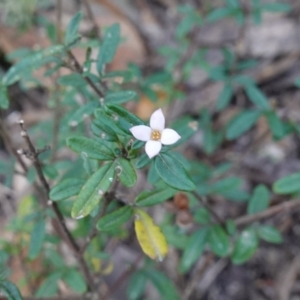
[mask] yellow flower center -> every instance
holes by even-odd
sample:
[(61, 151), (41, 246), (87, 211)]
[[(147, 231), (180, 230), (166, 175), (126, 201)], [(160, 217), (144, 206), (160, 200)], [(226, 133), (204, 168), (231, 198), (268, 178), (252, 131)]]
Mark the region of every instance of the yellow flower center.
[(152, 130), (151, 135), (151, 140), (158, 141), (161, 139), (161, 132), (156, 130)]

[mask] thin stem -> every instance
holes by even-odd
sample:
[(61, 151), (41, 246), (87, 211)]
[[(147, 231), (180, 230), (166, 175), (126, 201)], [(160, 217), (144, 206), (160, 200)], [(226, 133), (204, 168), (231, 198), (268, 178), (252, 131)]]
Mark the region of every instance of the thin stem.
[(97, 287), (95, 286), (93, 278), (85, 261), (82, 255), (81, 256), (80, 248), (71, 234), (67, 227), (63, 216), (59, 209), (57, 202), (47, 201), (49, 199), (50, 187), (43, 173), (41, 163), (38, 157), (39, 153), (35, 148), (25, 128), (23, 119), (19, 123), (22, 130), (21, 134), (30, 152), (30, 158), (32, 158), (35, 169), (38, 175), (39, 179), (46, 194), (46, 198), (47, 203), (43, 203), (46, 204), (51, 205), (56, 216), (58, 221), (58, 227), (54, 226), (57, 231), (62, 233), (67, 243), (78, 260), (79, 266), (84, 276), (89, 289), (95, 292), (97, 291)]
[(100, 41), (101, 38), (101, 32), (95, 18), (93, 13), (89, 2), (87, 1), (89, 0), (82, 0), (83, 3), (86, 9), (88, 17), (91, 21), (93, 25), (93, 30), (96, 34), (96, 35)]
[(300, 199), (296, 199), (298, 200), (289, 200), (277, 205), (273, 206), (266, 210), (252, 215), (246, 215), (238, 218), (234, 220), (234, 223), (238, 226), (246, 225), (250, 223), (252, 223), (259, 220), (271, 217), (279, 213), (286, 212), (286, 213), (291, 211), (292, 210), (300, 207)]
[[(80, 74), (84, 73), (83, 72), (83, 70), (81, 66), (78, 61), (74, 55), (71, 51), (68, 51), (67, 53), (72, 62), (72, 64), (74, 67), (76, 72)], [(95, 84), (89, 77), (83, 76), (84, 79), (90, 86), (100, 98), (104, 98), (104, 94)]]
[(194, 191), (194, 192), (191, 193), (199, 200), (199, 201), (210, 213), (219, 224), (223, 225), (225, 223), (223, 219), (216, 213), (215, 212), (207, 203), (205, 198), (199, 195)]

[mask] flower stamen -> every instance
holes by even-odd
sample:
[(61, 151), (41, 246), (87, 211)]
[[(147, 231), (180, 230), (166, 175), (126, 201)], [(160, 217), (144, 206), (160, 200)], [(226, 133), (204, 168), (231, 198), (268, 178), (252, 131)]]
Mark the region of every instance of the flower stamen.
[(151, 135), (151, 140), (158, 141), (161, 139), (161, 132), (156, 130), (152, 130)]

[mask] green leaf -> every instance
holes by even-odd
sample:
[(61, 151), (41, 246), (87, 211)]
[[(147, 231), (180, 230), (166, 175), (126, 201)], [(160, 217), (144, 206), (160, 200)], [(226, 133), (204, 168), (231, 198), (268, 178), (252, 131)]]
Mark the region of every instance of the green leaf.
[(276, 181), (273, 185), (273, 191), (277, 194), (290, 194), (295, 193), (300, 191), (300, 172), (296, 173), (295, 173), (282, 178)]
[(269, 127), (272, 133), (274, 139), (278, 140), (283, 138), (285, 135), (284, 123), (282, 122), (276, 113), (277, 112), (272, 111), (268, 111), (265, 115), (267, 119)]
[(233, 177), (229, 177), (222, 179), (221, 179), (213, 184), (209, 189), (209, 193), (212, 194), (222, 194), (236, 189), (242, 184), (242, 180), (241, 178), (232, 176)]
[(164, 188), (159, 188), (155, 190), (151, 191), (144, 191), (142, 192), (136, 197), (135, 202), (136, 206), (141, 207), (152, 206), (163, 202), (172, 197), (176, 192), (177, 191), (171, 188), (167, 188), (163, 187)]
[(221, 8), (215, 9), (207, 15), (206, 20), (208, 22), (213, 23), (211, 22), (216, 22), (220, 20), (230, 16), (233, 15), (234, 11), (232, 8), (227, 7), (223, 7)]
[(245, 110), (247, 111), (243, 111), (237, 115), (231, 120), (226, 129), (226, 138), (229, 140), (233, 140), (237, 138), (249, 130), (256, 122), (260, 116), (261, 112), (253, 110)]
[(138, 270), (138, 271), (133, 274), (130, 279), (128, 285), (126, 295), (127, 293), (127, 296), (128, 300), (139, 300), (143, 293), (145, 289), (147, 280), (143, 271)]
[(195, 263), (203, 252), (206, 242), (208, 233), (208, 229), (206, 228), (202, 228), (190, 236), (187, 242), (184, 252), (183, 252), (179, 266), (179, 270), (181, 273), (185, 273), (189, 271), (190, 269)]
[(261, 90), (256, 86), (254, 85), (246, 85), (245, 88), (246, 93), (248, 96), (251, 102), (261, 109), (266, 110), (270, 109), (270, 106), (268, 100)]
[(130, 100), (131, 100), (137, 96), (137, 94), (135, 91), (127, 90), (126, 91), (116, 92), (107, 94), (104, 99), (106, 104), (119, 104), (124, 103)]
[(255, 188), (252, 196), (249, 202), (248, 201), (248, 206), (247, 208), (248, 214), (254, 214), (258, 212), (260, 212), (268, 208), (270, 199), (270, 195), (268, 190), (266, 186), (262, 185), (260, 185)]
[(150, 163), (150, 167), (148, 171), (147, 180), (150, 184), (155, 185), (160, 179), (160, 178), (158, 174), (155, 167), (155, 160), (152, 160), (151, 165)]
[(105, 33), (102, 44), (100, 48), (97, 60), (97, 66), (98, 74), (100, 75), (104, 73), (104, 70), (105, 64), (110, 63), (113, 59), (115, 55), (120, 39), (120, 25), (118, 24), (114, 24), (110, 27), (109, 27)]
[(252, 257), (256, 250), (258, 246), (258, 238), (256, 233), (254, 229), (250, 228), (244, 230), (239, 237), (236, 242), (231, 258), (233, 263), (236, 264), (241, 264), (247, 261)]
[(62, 271), (57, 271), (53, 273), (44, 280), (42, 284), (39, 288), (35, 295), (37, 297), (52, 297), (56, 295), (57, 293), (58, 284), (58, 280), (61, 279), (63, 274)]
[(137, 180), (137, 177), (136, 172), (131, 163), (131, 162), (124, 158), (119, 158), (118, 160), (119, 168), (119, 172), (118, 176), (120, 180), (126, 187), (130, 187), (134, 186)]
[(194, 210), (193, 211), (193, 217), (194, 221), (200, 224), (208, 224), (211, 220), (210, 214), (208, 210), (202, 207), (198, 208), (200, 209)]
[(105, 164), (95, 173), (91, 176), (82, 188), (79, 194), (76, 199), (71, 212), (72, 217), (79, 219), (91, 213), (92, 210), (95, 209), (99, 202), (102, 198), (105, 192), (107, 192), (111, 185), (113, 181), (115, 174), (115, 169), (116, 165), (112, 162)]
[(83, 152), (87, 154), (85, 155), (89, 158), (100, 160), (112, 160), (114, 157), (113, 152), (104, 144), (94, 140), (84, 137), (72, 137), (67, 139), (67, 145), (74, 151), (78, 153), (82, 153)]
[(87, 289), (87, 287), (84, 279), (80, 272), (76, 271), (78, 270), (70, 269), (72, 270), (68, 270), (64, 276), (63, 279), (71, 289), (77, 293), (81, 293), (80, 294), (84, 293)]
[(97, 225), (97, 229), (101, 231), (111, 231), (117, 229), (119, 229), (122, 225), (128, 221), (129, 221), (133, 214), (133, 210), (131, 206), (126, 206), (121, 208), (120, 208), (111, 213), (107, 214), (98, 221)]
[(152, 160), (150, 159), (146, 153), (143, 153), (137, 160), (135, 166), (138, 169), (144, 168), (146, 166), (151, 163)]
[(16, 285), (11, 282), (7, 280), (1, 280), (0, 283), (0, 291), (3, 291), (4, 293), (8, 298), (8, 300), (23, 300), (23, 299)]
[(265, 3), (260, 7), (262, 11), (279, 12), (287, 12), (291, 11), (291, 6), (289, 4), (281, 3)]
[(152, 270), (147, 269), (145, 272), (146, 277), (149, 279), (156, 288), (162, 297), (163, 300), (178, 300), (181, 298), (180, 297), (177, 290), (172, 281), (163, 274), (160, 272), (152, 269)]
[(8, 97), (7, 90), (6, 86), (2, 85), (0, 81), (0, 109), (7, 109), (9, 106), (9, 101)]
[(191, 19), (188, 15), (188, 17), (183, 18), (179, 24), (177, 25), (175, 33), (176, 37), (180, 39), (181, 38), (182, 38), (192, 29), (195, 24), (195, 22), (192, 17)]
[(96, 117), (93, 121), (92, 125), (96, 126), (101, 131), (97, 131), (91, 125), (91, 128), (94, 134), (98, 136), (102, 137), (101, 132), (105, 134), (108, 139), (108, 137), (113, 141), (118, 141), (117, 133), (118, 134), (123, 134), (123, 131), (122, 131), (117, 127), (115, 123), (102, 109), (98, 109), (95, 113)]
[(230, 6), (235, 9), (239, 8), (240, 4), (239, 6), (239, 1), (237, 0), (226, 0), (228, 6)]
[(83, 87), (87, 85), (87, 84), (84, 79), (82, 75), (77, 73), (73, 73), (71, 74), (70, 74), (59, 77), (58, 82), (61, 85), (66, 86), (79, 87)]
[[(124, 108), (118, 105), (112, 104), (108, 104), (107, 107), (109, 109), (108, 114), (116, 114), (119, 118), (120, 119), (122, 119), (126, 121), (130, 124), (130, 126), (140, 125), (144, 125), (144, 122), (136, 116)], [(118, 119), (116, 120), (116, 123), (118, 123)]]
[(234, 92), (232, 86), (229, 84), (225, 84), (219, 96), (216, 106), (217, 111), (221, 111), (225, 109), (229, 104)]
[(64, 47), (61, 45), (55, 45), (50, 47), (43, 50), (37, 52), (29, 56), (28, 56), (21, 60), (9, 69), (3, 78), (2, 83), (7, 86), (11, 85), (21, 79), (21, 77), (26, 76), (32, 71), (36, 68), (41, 67), (42, 65), (50, 62), (49, 58), (50, 58), (64, 51)]
[(221, 257), (223, 257), (228, 255), (230, 250), (230, 246), (229, 239), (227, 234), (222, 227), (218, 225), (213, 226), (209, 228), (208, 238), (208, 242), (212, 251), (212, 252)]
[(234, 235), (237, 229), (237, 227), (233, 220), (229, 219), (227, 220), (226, 221), (226, 229), (229, 235)]
[(278, 244), (282, 243), (283, 239), (281, 234), (275, 227), (267, 225), (263, 225), (258, 228), (258, 234), (260, 238), (268, 242)]
[(38, 221), (35, 225), (31, 233), (31, 236), (29, 248), (29, 253), (28, 255), (30, 259), (35, 259), (39, 254), (42, 248), (44, 241), (46, 233), (46, 227), (45, 218), (42, 218), (38, 220)]
[(155, 157), (155, 168), (158, 174), (165, 183), (174, 188), (178, 190), (187, 191), (191, 191), (195, 189), (195, 185), (180, 162), (172, 157), (172, 155), (167, 153), (162, 153)]
[(78, 194), (86, 181), (87, 180), (76, 178), (66, 178), (68, 179), (64, 179), (51, 189), (50, 194), (50, 199), (53, 201), (58, 201), (66, 199)]
[(68, 45), (73, 43), (76, 38), (77, 40), (78, 35), (77, 35), (79, 24), (82, 18), (82, 12), (78, 12), (71, 20), (68, 25), (66, 31), (64, 41), (65, 45)]

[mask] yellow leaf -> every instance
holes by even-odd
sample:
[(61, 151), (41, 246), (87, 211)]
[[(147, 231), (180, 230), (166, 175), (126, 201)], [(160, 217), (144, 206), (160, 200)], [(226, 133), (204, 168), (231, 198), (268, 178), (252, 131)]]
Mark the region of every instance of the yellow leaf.
[(165, 237), (158, 226), (155, 225), (151, 217), (147, 213), (140, 209), (135, 209), (135, 229), (138, 241), (144, 253), (153, 259), (158, 259), (156, 260), (162, 261), (168, 251), (167, 243)]

